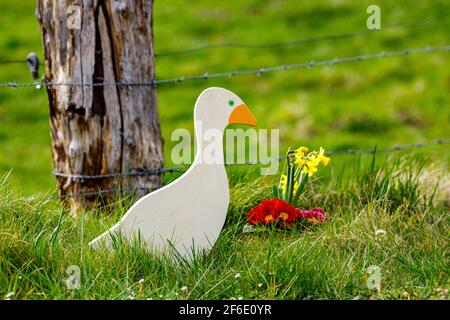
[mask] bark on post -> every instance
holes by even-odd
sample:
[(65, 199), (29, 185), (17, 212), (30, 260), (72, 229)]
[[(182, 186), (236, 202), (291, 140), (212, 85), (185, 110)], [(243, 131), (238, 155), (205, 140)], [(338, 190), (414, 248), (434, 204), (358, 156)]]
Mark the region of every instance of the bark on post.
[[(161, 168), (163, 164), (163, 155), (155, 88), (149, 86), (56, 86), (48, 87), (53, 164), (55, 171), (70, 175), (81, 175), (96, 176)], [(154, 77), (154, 60), (152, 22), (153, 0), (38, 0), (37, 15), (42, 30), (46, 67), (46, 80), (55, 83), (74, 83), (81, 84), (126, 82), (130, 83), (143, 82), (150, 83)], [(78, 197), (73, 195), (118, 189), (126, 192), (137, 191), (140, 196), (161, 183), (161, 176), (132, 175), (123, 177), (93, 178), (56, 177), (61, 196), (67, 196), (73, 209), (92, 207), (98, 196)], [(118, 194), (106, 191), (101, 198), (107, 201), (113, 199)]]

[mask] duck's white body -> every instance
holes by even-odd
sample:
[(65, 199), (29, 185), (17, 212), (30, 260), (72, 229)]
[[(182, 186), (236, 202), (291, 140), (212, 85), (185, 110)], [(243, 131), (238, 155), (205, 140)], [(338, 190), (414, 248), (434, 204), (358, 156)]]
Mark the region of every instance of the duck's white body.
[(150, 248), (162, 251), (172, 244), (177, 252), (183, 256), (189, 255), (195, 245), (195, 250), (211, 249), (217, 239), (224, 224), (229, 203), (228, 179), (224, 167), (194, 164), (185, 174), (172, 183), (147, 195), (136, 202), (128, 211), (119, 223), (90, 244), (95, 246), (105, 239), (105, 244), (110, 244), (110, 234), (119, 232), (124, 235), (133, 235), (137, 229)]
[[(146, 244), (150, 250), (164, 251), (169, 248), (174, 249), (183, 257), (191, 257), (193, 253), (211, 249), (215, 243), (223, 227), (226, 217), (229, 201), (229, 192), (228, 179), (224, 165), (222, 139), (225, 128), (229, 123), (243, 123), (253, 126), (256, 122), (248, 109), (236, 95), (226, 89), (218, 88), (209, 88), (200, 95), (197, 101), (194, 113), (197, 144), (197, 153), (194, 162), (187, 172), (170, 184), (145, 196), (139, 200), (131, 207), (118, 224), (91, 242), (91, 246), (96, 248), (103, 244), (110, 247), (113, 235), (118, 233), (129, 239), (136, 239), (138, 235)], [(221, 151), (211, 154), (205, 154), (205, 150), (211, 150), (211, 143), (216, 143), (215, 149)], [(211, 139), (211, 135), (205, 134), (208, 130), (221, 139)], [(236, 102), (234, 106), (225, 106), (231, 101)]]

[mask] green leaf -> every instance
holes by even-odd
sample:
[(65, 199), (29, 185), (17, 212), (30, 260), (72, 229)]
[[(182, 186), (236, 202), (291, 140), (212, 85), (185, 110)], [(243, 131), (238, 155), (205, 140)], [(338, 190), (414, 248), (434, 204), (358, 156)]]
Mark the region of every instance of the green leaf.
[(286, 194), (287, 192), (286, 203), (287, 201), (290, 205), (291, 203), (293, 194), (294, 184), (295, 183), (294, 178), (295, 167), (294, 165), (290, 165), (288, 168), (287, 183)]
[(273, 194), (275, 198), (280, 198), (280, 190), (277, 185), (273, 185)]
[(305, 186), (309, 178), (308, 174), (303, 174), (305, 175), (301, 176), (300, 184), (297, 192), (295, 196), (293, 202), (292, 200), (292, 205), (297, 206), (298, 206), (298, 202), (299, 198), (302, 193)]

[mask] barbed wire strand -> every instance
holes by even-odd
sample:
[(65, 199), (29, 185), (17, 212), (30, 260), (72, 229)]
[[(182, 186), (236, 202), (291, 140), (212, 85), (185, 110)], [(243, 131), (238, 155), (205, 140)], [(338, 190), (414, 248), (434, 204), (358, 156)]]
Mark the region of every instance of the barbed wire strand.
[(102, 179), (115, 178), (127, 176), (153, 176), (160, 175), (164, 173), (185, 172), (179, 167), (174, 167), (172, 168), (168, 168), (146, 169), (131, 169), (130, 171), (121, 173), (112, 173), (101, 175), (91, 175), (75, 174), (71, 174), (55, 171), (54, 170), (52, 174), (56, 177), (67, 178), (78, 180), (85, 180)]
[[(125, 190), (117, 189), (106, 189), (102, 190), (91, 192), (72, 194), (63, 195), (59, 196), (51, 196), (50, 198), (54, 200), (67, 200), (73, 198), (84, 198), (98, 196), (106, 194), (114, 193), (118, 193)], [(128, 193), (135, 193), (139, 190), (144, 192), (155, 191), (161, 188), (163, 186), (151, 186), (153, 187), (146, 188), (140, 187), (142, 188), (135, 188), (131, 191)]]
[[(387, 153), (416, 148), (421, 148), (440, 145), (450, 144), (450, 138), (440, 139), (428, 142), (423, 142), (392, 146), (392, 147), (381, 149), (377, 149), (376, 147), (368, 149), (349, 149), (325, 152), (325, 154), (329, 156), (336, 155), (359, 155), (368, 154)], [(105, 175), (92, 176), (84, 175), (74, 175), (58, 173), (54, 172), (55, 175), (61, 177), (79, 179), (100, 179), (123, 176), (142, 175), (153, 175), (165, 172), (171, 172), (169, 173), (178, 172), (183, 173), (186, 171), (181, 169), (181, 167), (175, 167), (173, 168), (168, 168), (149, 170), (132, 171), (125, 173), (116, 173)], [(105, 194), (119, 192), (122, 190), (118, 189), (106, 189), (97, 191), (52, 197), (54, 199), (66, 200), (72, 198), (81, 198), (99, 196)], [(270, 164), (270, 160), (269, 162), (255, 162), (233, 163), (226, 164), (226, 166), (245, 165), (265, 165)], [(136, 188), (132, 193), (136, 192), (138, 190), (146, 192), (151, 191), (155, 191), (163, 186), (154, 186), (149, 188)], [(285, 157), (280, 157), (276, 159), (280, 161), (285, 160)]]
[[(171, 51), (159, 52), (155, 54), (155, 57), (166, 57), (200, 52), (205, 50), (223, 48), (233, 48), (256, 49), (266, 49), (288, 47), (292, 47), (304, 44), (317, 42), (338, 40), (356, 37), (372, 33), (377, 33), (388, 30), (401, 28), (414, 29), (420, 29), (439, 22), (442, 17), (446, 18), (446, 14), (431, 17), (418, 21), (412, 23), (394, 24), (384, 26), (380, 29), (366, 29), (361, 31), (327, 35), (282, 41), (259, 43), (254, 43), (234, 42), (234, 41), (211, 44), (207, 44), (185, 49)], [(27, 59), (12, 59), (8, 60), (0, 60), (0, 64), (23, 64), (27, 63)]]
[(368, 149), (355, 149), (357, 150), (350, 149), (339, 151), (339, 150), (326, 153), (328, 155), (333, 155), (346, 154), (353, 155), (364, 154), (387, 153), (408, 149), (415, 148), (420, 148), (438, 145), (450, 144), (450, 138), (448, 139), (440, 139), (428, 142), (416, 143), (395, 146), (387, 148), (381, 149), (377, 149), (376, 147)]
[(408, 49), (398, 51), (382, 52), (374, 54), (361, 55), (343, 58), (335, 58), (330, 60), (312, 61), (305, 63), (290, 64), (272, 67), (262, 68), (251, 70), (241, 70), (219, 73), (205, 73), (201, 75), (188, 76), (184, 76), (176, 78), (155, 80), (150, 82), (91, 82), (73, 83), (69, 82), (63, 83), (44, 82), (38, 83), (18, 83), (14, 82), (4, 83), (0, 83), (0, 88), (10, 87), (11, 88), (34, 87), (38, 85), (47, 87), (66, 86), (74, 87), (123, 86), (133, 87), (140, 86), (156, 86), (162, 84), (179, 83), (187, 81), (202, 80), (248, 75), (260, 75), (269, 73), (304, 68), (310, 68), (320, 66), (329, 66), (346, 63), (356, 62), (393, 57), (426, 53), (442, 52), (446, 52), (450, 51), (450, 44), (445, 46)]
[(383, 58), (417, 54), (423, 53), (442, 52), (446, 52), (450, 51), (450, 45), (446, 45), (446, 46), (409, 49), (391, 52), (382, 52), (375, 54), (362, 55), (343, 58), (335, 58), (330, 60), (312, 61), (306, 63), (302, 63), (283, 65), (274, 67), (262, 68), (254, 70), (244, 70), (221, 73), (210, 74), (206, 73), (202, 75), (183, 77), (161, 80), (156, 80), (154, 84), (178, 83), (186, 81), (219, 78), (246, 75), (260, 75), (268, 73), (283, 71), (304, 68), (310, 68), (320, 66), (329, 66), (346, 63), (364, 61)]
[[(376, 147), (368, 149), (350, 149), (331, 151), (326, 151), (325, 154), (326, 156), (347, 155), (361, 155), (368, 154), (387, 153), (399, 151), (409, 149), (416, 148), (420, 148), (433, 146), (450, 144), (450, 138), (444, 138), (428, 142), (423, 142), (392, 146), (388, 148), (380, 149)], [(239, 163), (232, 163), (226, 164), (226, 166), (243, 165), (267, 165), (273, 162), (269, 160), (265, 162), (259, 161), (251, 161)], [(287, 158), (285, 156), (277, 158), (278, 162), (284, 160)]]
[(259, 49), (270, 49), (288, 47), (293, 47), (305, 44), (326, 41), (333, 41), (357, 37), (372, 33), (377, 33), (388, 30), (401, 28), (414, 29), (421, 29), (440, 21), (439, 19), (445, 15), (438, 15), (440, 16), (430, 17), (424, 20), (412, 23), (408, 23), (387, 25), (380, 29), (372, 29), (374, 30), (366, 29), (361, 31), (311, 37), (285, 41), (258, 43), (230, 42), (224, 42), (213, 44), (207, 44), (185, 49), (170, 51), (160, 52), (155, 55), (157, 57), (165, 57), (190, 54), (196, 53), (212, 49), (227, 48)]

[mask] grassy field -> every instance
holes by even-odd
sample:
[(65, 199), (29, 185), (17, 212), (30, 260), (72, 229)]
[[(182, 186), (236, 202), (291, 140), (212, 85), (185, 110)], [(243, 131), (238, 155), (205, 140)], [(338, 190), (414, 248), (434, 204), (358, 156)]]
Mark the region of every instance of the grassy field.
[[(93, 252), (86, 244), (123, 215), (128, 205), (118, 205), (111, 217), (98, 218), (90, 212), (73, 219), (58, 203), (38, 197), (33, 199), (19, 198), (4, 186), (0, 190), (0, 209), (2, 213), (0, 223), (0, 294), (13, 293), (13, 299), (186, 299), (350, 299), (354, 298), (403, 299), (446, 298), (449, 285), (448, 266), (448, 202), (441, 201), (448, 196), (448, 183), (435, 190), (437, 171), (419, 169), (423, 160), (408, 158), (403, 161), (383, 161), (376, 168), (356, 166), (342, 173), (355, 177), (345, 181), (337, 175), (327, 184), (316, 183), (314, 188), (309, 188), (303, 202), (305, 207), (321, 206), (329, 213), (328, 223), (319, 226), (286, 230), (266, 228), (253, 233), (243, 233), (244, 213), (259, 201), (270, 195), (270, 179), (246, 179), (245, 175), (232, 179), (231, 204), (226, 225), (218, 242), (209, 256), (200, 256), (190, 265), (182, 264), (176, 265), (163, 258), (149, 254), (138, 244), (120, 244), (112, 252), (106, 251)], [(64, 282), (69, 276), (65, 270), (71, 265), (78, 265), (81, 271), (81, 290), (68, 290)], [(380, 292), (366, 288), (367, 268), (372, 265), (381, 267), (381, 287)], [(381, 229), (386, 231), (385, 236), (376, 236), (375, 231)]]
[[(328, 212), (329, 220), (325, 225), (288, 231), (271, 230), (248, 234), (242, 232), (247, 210), (270, 194), (272, 177), (259, 177), (257, 168), (239, 167), (229, 169), (232, 200), (225, 229), (211, 255), (199, 258), (192, 266), (176, 266), (146, 253), (138, 246), (124, 245), (113, 252), (91, 253), (86, 244), (118, 220), (132, 203), (132, 198), (117, 203), (111, 216), (103, 217), (101, 210), (86, 212), (75, 219), (49, 195), (54, 193), (55, 181), (52, 175), (47, 98), (43, 89), (0, 89), (0, 195), (0, 299), (10, 292), (18, 299), (115, 298), (159, 299), (194, 298), (301, 299), (324, 298), (442, 298), (450, 287), (448, 245), (450, 195), (449, 148), (442, 146), (391, 154), (387, 160), (381, 154), (372, 168), (370, 156), (335, 156), (328, 167), (321, 171), (303, 199), (304, 207), (321, 206)], [(231, 89), (244, 99), (258, 119), (258, 128), (280, 128), (282, 154), (290, 146), (324, 146), (328, 151), (352, 148), (388, 147), (397, 144), (426, 141), (449, 137), (450, 103), (449, 53), (433, 53), (252, 76), (238, 77), (161, 86), (157, 91), (167, 165), (170, 165), (171, 133), (176, 128), (193, 129), (192, 112), (197, 95), (207, 86), (221, 86)], [(373, 1), (269, 1), (247, 0), (220, 2), (156, 1), (154, 27), (156, 52), (162, 53), (222, 42), (267, 43), (353, 32), (366, 31), (367, 6)], [(376, 1), (382, 11), (382, 26), (406, 25), (338, 40), (317, 41), (289, 47), (260, 49), (217, 48), (185, 55), (156, 57), (157, 78), (248, 69), (422, 47), (447, 45), (450, 38), (450, 4), (446, 1)], [(34, 14), (35, 0), (0, 2), (0, 60), (23, 59), (32, 50), (42, 55), (39, 30)], [(0, 64), (0, 82), (30, 82), (26, 65)], [(80, 265), (82, 273), (82, 289), (70, 291), (64, 285), (68, 265)], [(367, 269), (371, 264), (381, 267), (382, 285), (380, 292), (366, 289)], [(374, 233), (378, 229), (386, 230), (386, 237), (377, 240)]]

